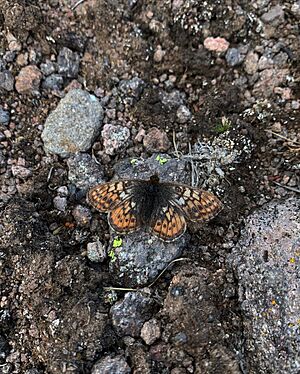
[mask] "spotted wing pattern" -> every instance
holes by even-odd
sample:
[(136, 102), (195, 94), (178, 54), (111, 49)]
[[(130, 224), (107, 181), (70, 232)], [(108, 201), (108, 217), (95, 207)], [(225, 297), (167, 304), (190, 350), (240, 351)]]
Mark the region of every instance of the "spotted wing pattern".
[(184, 185), (180, 185), (174, 184), (173, 186), (170, 184), (172, 191), (173, 191), (171, 200), (181, 211), (184, 216), (189, 220), (195, 222), (204, 222), (208, 221), (214, 217), (222, 210), (223, 206), (220, 200), (216, 196), (209, 192), (200, 189), (194, 188)]
[(122, 180), (105, 183), (96, 186), (90, 189), (88, 193), (88, 200), (92, 206), (101, 212), (108, 212), (108, 221), (112, 229), (119, 233), (128, 233), (137, 230), (143, 225), (147, 225), (152, 233), (164, 241), (169, 242), (179, 238), (186, 231), (186, 221), (200, 222), (204, 222), (209, 220), (216, 216), (223, 207), (221, 201), (211, 193), (200, 189), (190, 187), (186, 185), (171, 183), (159, 183), (158, 196), (161, 196), (152, 207), (150, 223), (141, 218), (143, 215), (141, 209), (145, 209), (145, 205), (141, 202), (140, 187), (144, 185), (142, 198), (150, 199), (146, 185), (150, 185), (152, 191), (152, 185), (159, 182), (153, 182), (150, 177), (150, 181), (134, 180)]
[(136, 230), (140, 228), (141, 224), (139, 216), (136, 208), (136, 204), (132, 198), (130, 198), (123, 202), (110, 211), (108, 217), (108, 222), (112, 229), (118, 233), (128, 233)]
[(96, 209), (101, 212), (108, 212), (112, 210), (121, 203), (132, 197), (133, 193), (134, 181), (126, 180), (120, 180), (107, 183), (100, 184), (95, 186), (89, 190), (87, 198), (91, 205)]
[(167, 242), (170, 242), (177, 239), (182, 235), (183, 235), (186, 229), (186, 221), (184, 217), (176, 206), (169, 204), (168, 206), (162, 207), (158, 214), (155, 218), (151, 224), (150, 231), (161, 239)]

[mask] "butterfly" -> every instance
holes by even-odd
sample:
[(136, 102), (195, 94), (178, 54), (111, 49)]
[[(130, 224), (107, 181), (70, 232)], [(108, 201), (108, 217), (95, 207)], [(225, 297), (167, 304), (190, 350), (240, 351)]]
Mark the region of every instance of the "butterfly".
[(197, 222), (199, 223), (208, 221), (214, 217), (219, 213), (223, 206), (220, 200), (210, 192), (188, 186), (188, 185), (169, 182), (160, 182), (158, 176), (154, 175), (148, 180), (121, 180), (100, 184), (93, 187), (89, 190), (87, 197), (89, 203), (97, 210), (104, 213), (108, 213), (108, 221), (111, 228), (116, 232), (120, 234), (130, 233), (141, 228), (146, 228), (154, 235), (163, 241), (170, 242), (175, 240), (182, 236), (186, 230), (187, 221)]

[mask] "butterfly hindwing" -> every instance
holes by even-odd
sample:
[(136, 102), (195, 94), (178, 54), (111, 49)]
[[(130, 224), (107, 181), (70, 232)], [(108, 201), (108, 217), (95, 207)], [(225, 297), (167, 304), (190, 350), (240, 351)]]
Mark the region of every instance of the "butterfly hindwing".
[(108, 219), (109, 224), (113, 230), (119, 233), (128, 233), (136, 230), (140, 228), (141, 224), (139, 219), (136, 204), (131, 197), (125, 201), (119, 204), (119, 205), (109, 212)]
[(169, 204), (169, 205), (162, 207), (151, 223), (150, 231), (157, 236), (162, 240), (169, 242), (179, 238), (182, 234), (183, 235), (186, 229), (186, 222), (184, 216), (180, 212), (176, 206)]
[(125, 201), (131, 197), (133, 192), (133, 181), (125, 180), (121, 180), (100, 184), (95, 186), (89, 190), (88, 195), (88, 200), (94, 208), (101, 212), (106, 212), (110, 211), (120, 204), (121, 202)]
[(204, 222), (209, 220), (214, 217), (222, 210), (223, 206), (220, 200), (216, 196), (209, 192), (200, 189), (194, 188), (184, 185), (174, 185), (170, 187), (172, 188), (173, 192), (172, 200), (175, 205), (179, 208), (187, 219), (194, 222)]
[(204, 222), (209, 220), (216, 216), (223, 207), (221, 201), (210, 192), (180, 184), (172, 183), (160, 183), (157, 175), (155, 178), (151, 177), (149, 181), (141, 180), (121, 180), (97, 185), (90, 189), (88, 193), (88, 200), (93, 207), (101, 212), (108, 212), (108, 221), (111, 228), (118, 233), (128, 233), (139, 229), (142, 227), (149, 228), (152, 233), (163, 241), (170, 242), (180, 237), (186, 231), (186, 221), (200, 222)]

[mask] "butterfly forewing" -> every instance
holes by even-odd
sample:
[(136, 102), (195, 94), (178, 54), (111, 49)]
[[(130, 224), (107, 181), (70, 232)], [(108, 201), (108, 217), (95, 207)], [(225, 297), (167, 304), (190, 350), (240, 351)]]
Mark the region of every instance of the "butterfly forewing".
[(173, 191), (172, 201), (182, 212), (187, 219), (194, 222), (204, 222), (209, 220), (216, 216), (220, 211), (223, 207), (222, 203), (216, 196), (209, 192), (200, 189), (194, 188), (184, 185), (173, 185), (171, 187)]
[(157, 236), (161, 239), (168, 242), (176, 239), (180, 237), (185, 232), (186, 228), (186, 222), (184, 216), (180, 212), (177, 207), (170, 204), (169, 205), (161, 208), (161, 209), (151, 223), (151, 227), (150, 229), (153, 234)]
[(89, 190), (88, 195), (88, 200), (93, 207), (101, 212), (106, 212), (110, 211), (120, 204), (128, 199), (132, 196), (133, 192), (133, 188), (134, 182), (129, 180), (123, 180), (119, 181), (115, 181), (94, 186), (94, 187)]
[(109, 212), (108, 219), (110, 225), (113, 230), (119, 233), (128, 233), (143, 227), (149, 228), (152, 233), (164, 241), (170, 242), (180, 237), (186, 231), (186, 221), (200, 222), (204, 222), (209, 220), (216, 216), (222, 208), (222, 204), (218, 198), (211, 193), (206, 191), (180, 184), (170, 183), (160, 183), (157, 175), (155, 178), (151, 177), (149, 181), (139, 180), (122, 180), (101, 184), (94, 187), (88, 192), (88, 199), (91, 205), (101, 212)]
[(113, 230), (119, 233), (128, 233), (136, 230), (141, 227), (139, 216), (136, 209), (136, 203), (130, 198), (123, 202), (109, 212), (108, 219), (109, 224)]

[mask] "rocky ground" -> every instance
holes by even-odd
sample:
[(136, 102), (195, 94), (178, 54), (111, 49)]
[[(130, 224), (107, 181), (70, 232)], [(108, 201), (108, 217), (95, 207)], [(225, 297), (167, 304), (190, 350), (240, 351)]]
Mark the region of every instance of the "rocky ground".
[[(300, 373), (300, 286), (300, 201), (299, 196), (300, 144), (299, 35), (300, 1), (244, 1), (151, 0), (74, 1), (68, 0), (0, 0), (0, 253), (1, 275), (0, 336), (0, 373), (117, 373), (174, 374), (197, 373)], [(223, 201), (225, 210), (205, 226), (190, 225), (187, 233), (175, 242), (165, 243), (142, 231), (119, 237), (109, 229), (106, 216), (95, 212), (86, 201), (86, 192), (91, 186), (115, 178), (147, 178), (157, 172), (163, 180), (183, 182), (212, 191)]]

